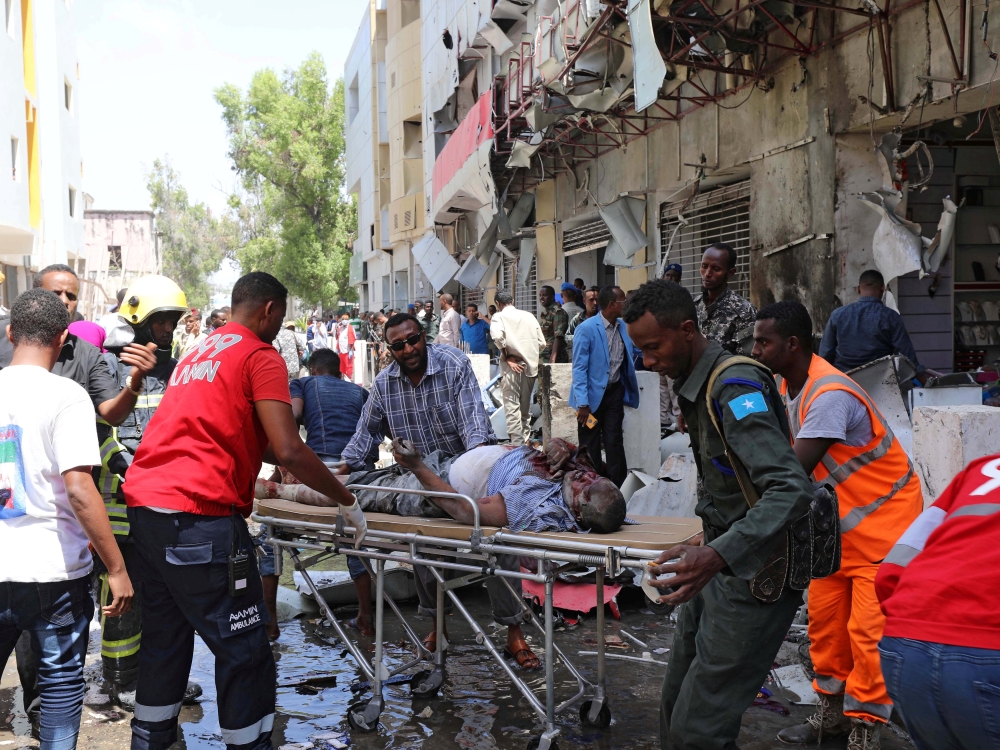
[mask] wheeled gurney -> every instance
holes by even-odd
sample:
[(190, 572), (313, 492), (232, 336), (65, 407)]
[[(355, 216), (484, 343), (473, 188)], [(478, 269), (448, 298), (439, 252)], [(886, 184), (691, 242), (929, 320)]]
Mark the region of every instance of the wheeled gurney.
[[(354, 550), (353, 528), (345, 525), (337, 507), (316, 507), (278, 499), (258, 500), (252, 519), (269, 527), (268, 543), (286, 550), (325, 615), (374, 690), (371, 698), (350, 706), (347, 721), (356, 731), (376, 730), (384, 703), (381, 686), (390, 678), (426, 663), (429, 669), (417, 671), (409, 682), (413, 696), (432, 697), (444, 682), (444, 595), (449, 597), (456, 611), (467, 621), (482, 644), (536, 711), (546, 729), (529, 743), (528, 750), (556, 748), (556, 716), (579, 704), (581, 720), (589, 726), (608, 727), (612, 718), (605, 691), (604, 576), (616, 577), (626, 569), (639, 571), (665, 550), (692, 538), (702, 530), (698, 519), (638, 517), (637, 522), (609, 535), (571, 533), (514, 533), (505, 529), (480, 526), (477, 502), (464, 495), (409, 489), (399, 493), (455, 498), (470, 504), (475, 520), (471, 526), (444, 519), (366, 513), (368, 530), (362, 550)], [(544, 621), (540, 621), (528, 604), (520, 599), (525, 621), (532, 623), (544, 636), (545, 696), (539, 697), (518, 674), (460, 600), (456, 588), (495, 575), (511, 590), (509, 579), (521, 579), (545, 584)], [(317, 590), (307, 569), (332, 556), (345, 553), (358, 556), (375, 579), (375, 654), (371, 663), (351, 639)], [(596, 567), (597, 682), (588, 682), (553, 640), (553, 583), (561, 572), (580, 566)], [(437, 581), (437, 648), (431, 654), (384, 589), (384, 567), (387, 560), (428, 567)], [(384, 607), (387, 603), (416, 649), (415, 658), (390, 670), (383, 662)], [(577, 692), (557, 705), (555, 693), (555, 657), (577, 682)], [(499, 555), (511, 555), (539, 560), (538, 573), (504, 570), (496, 564)], [(385, 487), (351, 485), (347, 489), (387, 491)], [(442, 571), (456, 571), (459, 576), (446, 581)], [(279, 573), (283, 556), (275, 555)], [(304, 558), (306, 550), (317, 554)]]

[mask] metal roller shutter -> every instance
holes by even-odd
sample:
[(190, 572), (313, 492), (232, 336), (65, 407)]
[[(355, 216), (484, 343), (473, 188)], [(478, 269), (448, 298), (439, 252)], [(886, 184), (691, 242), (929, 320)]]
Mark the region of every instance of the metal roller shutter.
[(722, 242), (734, 248), (737, 253), (737, 272), (730, 285), (736, 293), (749, 300), (750, 292), (749, 263), (750, 238), (750, 180), (719, 187), (698, 195), (682, 213), (686, 222), (674, 236), (674, 232), (679, 223), (678, 216), (685, 201), (662, 203), (660, 216), (661, 238), (661, 252), (666, 252), (672, 236), (674, 240), (666, 263), (679, 263), (683, 270), (681, 284), (697, 297), (701, 292), (700, 261), (704, 251), (711, 243)]
[(505, 258), (503, 262), (503, 286), (513, 294), (515, 306), (519, 309), (528, 311), (537, 316), (538, 310), (537, 261), (532, 262), (529, 278), (527, 284), (520, 284), (517, 279), (517, 261)]

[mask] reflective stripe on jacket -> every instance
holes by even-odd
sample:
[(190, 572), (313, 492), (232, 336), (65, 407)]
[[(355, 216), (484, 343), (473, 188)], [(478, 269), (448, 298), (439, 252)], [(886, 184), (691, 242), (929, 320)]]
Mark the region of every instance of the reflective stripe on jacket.
[(113, 533), (119, 537), (128, 537), (130, 530), (122, 485), (124, 480), (119, 472), (131, 462), (131, 457), (126, 447), (118, 442), (115, 429), (99, 424), (98, 433), (103, 439), (100, 446), (101, 465), (93, 470), (94, 479), (105, 505)]
[[(912, 463), (886, 421), (868, 395), (859, 385), (820, 357), (813, 355), (808, 375), (799, 398), (797, 408), (789, 412), (789, 423), (794, 440), (814, 400), (823, 393), (835, 390), (847, 391), (859, 399), (867, 409), (875, 437), (866, 445), (855, 448), (838, 441), (832, 445), (814, 470), (814, 480), (835, 486), (838, 497), (845, 554), (850, 546), (870, 562), (881, 562), (896, 541), (923, 509), (922, 491)], [(781, 380), (781, 394), (787, 396), (787, 381)]]

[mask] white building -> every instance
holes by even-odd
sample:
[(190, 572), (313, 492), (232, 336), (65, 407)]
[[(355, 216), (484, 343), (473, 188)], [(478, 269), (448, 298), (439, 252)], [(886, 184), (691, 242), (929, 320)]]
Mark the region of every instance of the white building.
[(64, 1), (5, 0), (0, 31), (0, 271), (6, 278), (0, 286), (0, 304), (8, 306), (15, 296), (29, 287), (32, 273), (51, 263), (65, 263), (83, 272), (83, 165), (80, 152), (79, 123), (80, 110), (79, 99), (80, 70), (76, 50), (72, 4)]

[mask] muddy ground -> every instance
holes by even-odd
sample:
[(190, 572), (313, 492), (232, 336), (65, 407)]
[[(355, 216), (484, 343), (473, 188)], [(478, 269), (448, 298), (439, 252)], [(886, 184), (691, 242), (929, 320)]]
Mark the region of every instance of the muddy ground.
[[(405, 748), (439, 750), (446, 748), (522, 750), (542, 728), (530, 706), (481, 646), (477, 645), (470, 627), (453, 614), (447, 625), (452, 638), (446, 684), (434, 700), (413, 700), (406, 684), (388, 686), (381, 727), (370, 735), (350, 731), (344, 709), (357, 698), (351, 687), (359, 675), (343, 648), (336, 645), (332, 631), (313, 615), (282, 623), (282, 637), (274, 646), (280, 685), (309, 674), (336, 675), (336, 685), (320, 689), (278, 688), (274, 747), (323, 749), (347, 744), (358, 750)], [(609, 660), (611, 726), (603, 731), (582, 727), (576, 708), (559, 718), (561, 748), (652, 750), (658, 748), (657, 709), (663, 665), (613, 660)], [(213, 678), (213, 657), (199, 640), (191, 675), (206, 691), (199, 705), (183, 707), (181, 717), (182, 740), (174, 747), (178, 750), (220, 750), (224, 747), (219, 734)], [(608, 635), (617, 635), (622, 628), (648, 645), (610, 652), (636, 656), (648, 650), (656, 661), (666, 661), (670, 653), (655, 654), (656, 649), (670, 649), (673, 631), (670, 618), (650, 613), (639, 596), (623, 596), (621, 621), (608, 620)], [(109, 705), (94, 684), (84, 708), (79, 746), (88, 750), (126, 750), (129, 745), (129, 715)], [(0, 748), (35, 747), (22, 706), (13, 656), (0, 679)], [(789, 705), (779, 698), (779, 702), (790, 709), (789, 717), (755, 706), (746, 712), (739, 742), (742, 750), (769, 750), (781, 746), (774, 734), (784, 726), (802, 721), (814, 709)], [(595, 619), (592, 612), (575, 627), (557, 631), (557, 643), (589, 679), (596, 674), (596, 658), (577, 654), (595, 649)], [(401, 629), (391, 616), (387, 618), (387, 657), (394, 665), (402, 662), (411, 652), (403, 645)], [(488, 622), (489, 604), (484, 589), (472, 587), (463, 590), (463, 600), (480, 622)], [(92, 632), (87, 676), (99, 680), (99, 632)], [(882, 738), (885, 750), (901, 750), (914, 747), (904, 738), (888, 731)], [(561, 699), (572, 694), (575, 686), (566, 670), (557, 668), (556, 675)], [(432, 629), (432, 621), (415, 616), (415, 603), (403, 606), (419, 632)], [(778, 660), (785, 663), (798, 659), (798, 644), (786, 643)], [(825, 740), (822, 748), (845, 748), (846, 738)], [(529, 684), (544, 685), (542, 672), (526, 674)], [(540, 649), (541, 634), (532, 633), (529, 640)], [(495, 642), (502, 646), (502, 630), (494, 628)]]

